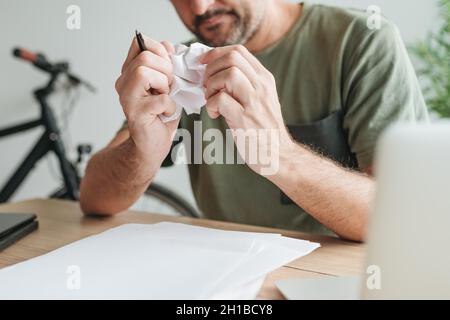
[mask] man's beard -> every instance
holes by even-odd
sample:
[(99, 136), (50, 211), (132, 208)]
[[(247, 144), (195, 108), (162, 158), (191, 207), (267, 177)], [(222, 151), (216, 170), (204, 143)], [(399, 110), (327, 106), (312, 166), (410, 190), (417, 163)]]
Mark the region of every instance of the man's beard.
[[(257, 29), (255, 24), (251, 20), (251, 14), (247, 13), (243, 16), (247, 18), (242, 18), (236, 11), (232, 10), (219, 9), (217, 10), (209, 11), (203, 15), (195, 17), (194, 28), (193, 32), (200, 41), (209, 46), (216, 47), (238, 44), (244, 44), (253, 36)], [(230, 15), (234, 19), (226, 34), (220, 34), (219, 31), (221, 24), (214, 25), (206, 30), (213, 32), (215, 31), (219, 34), (211, 39), (204, 37), (200, 31), (201, 26), (203, 21), (222, 14)]]

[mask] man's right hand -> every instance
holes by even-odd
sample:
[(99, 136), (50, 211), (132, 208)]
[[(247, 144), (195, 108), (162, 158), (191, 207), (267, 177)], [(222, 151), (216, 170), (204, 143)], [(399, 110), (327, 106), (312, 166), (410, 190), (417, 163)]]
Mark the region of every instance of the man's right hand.
[(145, 37), (145, 43), (149, 51), (141, 53), (136, 39), (134, 39), (122, 69), (122, 73), (116, 83), (116, 89), (120, 97), (120, 101), (128, 122), (128, 129), (121, 130), (107, 147), (95, 154), (88, 163), (85, 175), (81, 181), (80, 196), (80, 204), (83, 211), (87, 214), (91, 213), (109, 215), (115, 214), (130, 207), (145, 192), (170, 150), (174, 136), (180, 120), (164, 123), (160, 120), (159, 115), (171, 116), (176, 110), (175, 102), (169, 97), (170, 87), (173, 77), (171, 60), (169, 56), (175, 50), (170, 43), (160, 43)]
[(123, 66), (121, 75), (116, 82), (116, 90), (119, 95), (121, 104), (126, 117), (131, 138), (143, 160), (152, 157), (153, 163), (155, 155), (162, 162), (169, 152), (175, 132), (178, 127), (179, 119), (165, 124), (160, 120), (159, 115), (170, 116), (176, 111), (176, 105), (169, 95), (170, 89), (173, 79), (173, 72), (170, 56), (174, 51), (173, 45), (167, 42), (160, 43), (144, 36), (145, 44), (149, 51), (141, 52), (135, 37)]

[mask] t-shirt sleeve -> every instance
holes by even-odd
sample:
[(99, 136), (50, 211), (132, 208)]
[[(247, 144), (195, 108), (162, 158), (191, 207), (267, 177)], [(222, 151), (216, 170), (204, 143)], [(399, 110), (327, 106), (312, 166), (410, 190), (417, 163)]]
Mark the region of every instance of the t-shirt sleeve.
[(343, 61), (343, 84), (342, 91), (344, 115), (344, 128), (348, 133), (348, 139), (352, 152), (356, 154), (360, 169), (364, 170), (373, 164), (374, 152), (379, 135), (391, 124), (395, 122), (428, 121), (428, 113), (418, 80), (404, 44), (396, 26), (384, 19), (380, 30), (370, 30), (360, 21), (359, 34), (349, 37)]

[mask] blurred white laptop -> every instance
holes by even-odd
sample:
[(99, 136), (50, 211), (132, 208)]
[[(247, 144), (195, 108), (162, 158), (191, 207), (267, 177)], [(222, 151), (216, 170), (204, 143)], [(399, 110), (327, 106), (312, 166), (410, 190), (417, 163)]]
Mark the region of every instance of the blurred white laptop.
[[(449, 122), (430, 125), (397, 125), (387, 131), (380, 140), (377, 151), (376, 162), (377, 190), (369, 228), (366, 268), (360, 278), (291, 279), (277, 282), (278, 289), (289, 299), (450, 299), (450, 126)], [(372, 273), (366, 274), (367, 269)]]

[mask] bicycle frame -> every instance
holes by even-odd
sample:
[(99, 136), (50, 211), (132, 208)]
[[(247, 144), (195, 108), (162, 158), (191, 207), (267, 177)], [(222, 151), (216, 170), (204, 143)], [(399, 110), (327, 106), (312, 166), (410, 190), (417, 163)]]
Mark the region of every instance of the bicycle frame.
[(39, 103), (41, 110), (41, 115), (39, 119), (0, 130), (0, 138), (27, 131), (44, 125), (45, 131), (39, 139), (37, 143), (32, 149), (5, 185), (0, 192), (0, 203), (8, 201), (17, 190), (34, 167), (46, 154), (52, 151), (58, 158), (66, 190), (66, 198), (73, 200), (79, 199), (78, 184), (78, 177), (76, 172), (66, 157), (66, 153), (63, 143), (60, 138), (60, 131), (53, 111), (47, 102), (47, 98), (54, 90), (54, 84), (59, 73), (54, 73), (47, 86), (39, 89), (34, 92), (35, 97)]
[[(25, 49), (17, 48), (12, 52), (14, 56), (23, 60), (30, 62), (37, 68), (49, 74), (50, 79), (46, 86), (34, 91), (34, 96), (40, 107), (40, 117), (35, 120), (0, 129), (0, 139), (40, 127), (46, 128), (35, 145), (29, 152), (25, 158), (0, 191), (0, 203), (8, 202), (38, 162), (51, 151), (57, 156), (65, 185), (50, 195), (51, 198), (75, 200), (79, 200), (79, 188), (81, 179), (78, 173), (77, 165), (72, 163), (67, 159), (64, 145), (60, 137), (60, 130), (54, 112), (46, 100), (55, 90), (55, 84), (60, 74), (66, 75), (72, 87), (83, 85), (92, 92), (97, 91), (92, 85), (69, 72), (69, 65), (66, 61), (54, 64), (47, 61), (43, 54), (35, 54)], [(192, 217), (199, 217), (197, 211), (186, 201), (175, 193), (153, 182), (144, 195), (148, 197), (152, 197), (168, 206), (179, 214)], [(89, 145), (79, 145), (77, 164), (81, 163), (84, 155), (89, 154), (93, 148)]]

